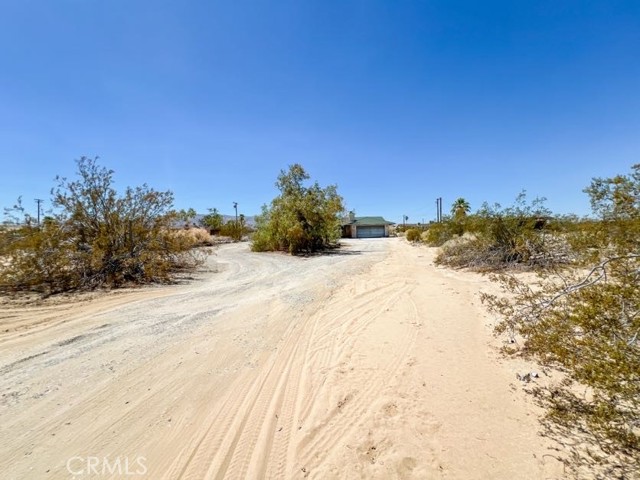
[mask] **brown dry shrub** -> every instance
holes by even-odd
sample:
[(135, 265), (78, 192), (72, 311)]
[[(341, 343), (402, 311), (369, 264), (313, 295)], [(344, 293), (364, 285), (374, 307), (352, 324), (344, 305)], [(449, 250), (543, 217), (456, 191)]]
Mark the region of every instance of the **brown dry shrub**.
[(203, 228), (187, 228), (189, 229), (171, 230), (170, 234), (185, 241), (189, 248), (204, 246), (211, 246), (215, 244), (214, 239), (207, 229)]
[(65, 178), (58, 178), (58, 186), (52, 190), (52, 204), (56, 210), (55, 214), (47, 218), (39, 225), (25, 213), (20, 204), (9, 210), (14, 224), (19, 220), (15, 214), (24, 215), (20, 227), (8, 231), (0, 237), (0, 292), (36, 291), (47, 294), (77, 289), (87, 289), (156, 282), (170, 282), (177, 271), (194, 268), (203, 261), (202, 255), (192, 249), (195, 236), (175, 235), (169, 229), (179, 216), (172, 208), (174, 195), (170, 192), (160, 192), (145, 186), (125, 189), (124, 194), (118, 194), (113, 187), (113, 172), (97, 165), (97, 160), (84, 157), (78, 161), (78, 180), (70, 181)]

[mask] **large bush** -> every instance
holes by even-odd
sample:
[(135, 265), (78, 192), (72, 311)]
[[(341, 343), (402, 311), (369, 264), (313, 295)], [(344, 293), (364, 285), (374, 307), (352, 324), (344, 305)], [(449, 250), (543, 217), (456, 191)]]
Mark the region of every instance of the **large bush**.
[[(521, 193), (517, 198), (514, 205), (504, 208), (497, 204), (492, 206), (485, 203), (476, 214), (457, 220), (450, 220), (429, 229), (432, 233), (428, 240), (435, 245), (442, 245), (441, 251), (436, 259), (436, 263), (456, 267), (468, 267), (483, 270), (494, 270), (512, 267), (523, 267), (527, 268), (546, 267), (552, 264), (566, 262), (569, 257), (568, 246), (561, 236), (551, 235), (548, 226), (551, 219), (550, 212), (544, 205), (544, 199), (534, 199), (531, 203), (527, 202), (525, 193)], [(463, 232), (468, 232), (467, 236), (460, 241), (445, 243)]]
[(270, 206), (263, 206), (262, 214), (256, 218), (256, 230), (253, 236), (252, 250), (257, 251), (287, 251), (293, 254), (314, 252), (334, 246), (340, 237), (341, 229), (341, 215), (344, 210), (342, 197), (338, 195), (336, 187), (332, 185), (322, 189), (317, 182), (307, 187), (302, 183), (310, 177), (301, 165), (295, 163), (286, 171), (281, 171), (276, 184), (281, 194), (273, 199)]
[(498, 277), (509, 296), (503, 297), (485, 295), (483, 299), (492, 311), (500, 317), (497, 332), (508, 332), (513, 341), (522, 342), (520, 353), (561, 369), (566, 375), (566, 381), (546, 391), (538, 390), (539, 395), (550, 409), (550, 419), (574, 432), (586, 432), (595, 439), (602, 453), (599, 457), (595, 451), (577, 457), (589, 464), (608, 464), (607, 454), (624, 455), (625, 460), (614, 465), (607, 475), (624, 478), (631, 472), (637, 474), (640, 460), (640, 165), (636, 165), (630, 174), (607, 179), (595, 179), (587, 190), (598, 221), (582, 222), (579, 230), (571, 232), (570, 238), (575, 256), (574, 267), (539, 271), (539, 280), (533, 284), (515, 276), (503, 275)]
[[(57, 185), (52, 191), (52, 203), (56, 213), (38, 226), (28, 214), (24, 216), (21, 226), (4, 234), (0, 243), (0, 291), (32, 290), (49, 293), (75, 289), (116, 286), (128, 283), (166, 282), (176, 270), (195, 266), (199, 260), (189, 251), (193, 243), (188, 236), (172, 234), (171, 227), (178, 215), (172, 210), (173, 196), (171, 192), (159, 192), (146, 186), (128, 188), (120, 196), (113, 187), (113, 172), (98, 165), (97, 160), (84, 157), (78, 160), (78, 179), (73, 181), (57, 177)], [(23, 211), (19, 204), (12, 212), (19, 214)]]

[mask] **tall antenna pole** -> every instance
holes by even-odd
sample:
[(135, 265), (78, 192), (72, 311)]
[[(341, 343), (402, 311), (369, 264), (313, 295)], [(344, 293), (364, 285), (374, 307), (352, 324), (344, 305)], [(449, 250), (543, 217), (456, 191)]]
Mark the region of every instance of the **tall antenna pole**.
[(40, 221), (41, 205), (44, 200), (36, 198), (35, 200), (37, 204), (37, 222), (38, 226), (40, 225)]
[(238, 227), (238, 219), (237, 206), (238, 206), (237, 202), (233, 202), (233, 204), (235, 211), (235, 220), (236, 230)]

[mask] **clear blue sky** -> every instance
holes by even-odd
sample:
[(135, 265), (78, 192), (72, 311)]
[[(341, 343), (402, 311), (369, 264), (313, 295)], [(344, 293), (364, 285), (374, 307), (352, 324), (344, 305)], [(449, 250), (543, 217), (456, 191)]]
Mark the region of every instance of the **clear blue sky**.
[(201, 212), (212, 206), (228, 214), (236, 200), (242, 213), (254, 214), (277, 193), (273, 184), (280, 169), (299, 161), (320, 184), (336, 183), (348, 206), (361, 215), (382, 215), (399, 223), (404, 213), (413, 221), (435, 218), (435, 197), (443, 197), (446, 208), (461, 195), (476, 209), (484, 200), (509, 204), (523, 188), (532, 196), (547, 196), (549, 208), (557, 212), (589, 213), (588, 199), (581, 191), (593, 176), (613, 176), (640, 162), (640, 1), (586, 1), (322, 0), (318, 1), (0, 0), (0, 205), (9, 206), (19, 194), (35, 211), (35, 197), (48, 198), (55, 174), (72, 176), (78, 156), (100, 156), (103, 164), (115, 170), (118, 187), (144, 183), (174, 192), (178, 209), (192, 207)]

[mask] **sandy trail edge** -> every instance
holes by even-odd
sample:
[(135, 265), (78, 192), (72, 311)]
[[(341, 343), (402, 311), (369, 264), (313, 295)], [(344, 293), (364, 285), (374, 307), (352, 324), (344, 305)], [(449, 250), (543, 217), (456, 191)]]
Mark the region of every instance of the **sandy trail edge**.
[[(485, 281), (477, 275), (443, 271), (433, 266), (431, 250), (412, 247), (397, 238), (377, 241), (348, 242), (344, 255), (298, 259), (274, 255), (251, 255), (243, 245), (221, 248), (216, 261), (226, 268), (189, 285), (97, 300), (78, 309), (46, 308), (1, 313), (19, 327), (0, 335), (1, 402), (0, 465), (4, 478), (72, 478), (65, 464), (70, 457), (145, 458), (146, 473), (133, 478), (466, 478), (560, 478), (563, 467), (550, 456), (546, 440), (538, 436), (537, 410), (516, 387), (513, 365), (498, 362), (477, 296)], [(119, 475), (80, 475), (74, 478), (126, 478)]]

